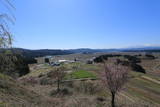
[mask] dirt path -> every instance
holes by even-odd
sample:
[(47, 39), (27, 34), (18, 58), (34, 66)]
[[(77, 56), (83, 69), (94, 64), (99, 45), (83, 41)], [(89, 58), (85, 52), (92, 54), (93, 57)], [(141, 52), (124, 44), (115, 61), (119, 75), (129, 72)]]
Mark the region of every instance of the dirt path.
[(160, 84), (160, 81), (156, 80), (146, 76), (143, 76), (141, 77), (147, 80), (151, 81), (155, 83)]

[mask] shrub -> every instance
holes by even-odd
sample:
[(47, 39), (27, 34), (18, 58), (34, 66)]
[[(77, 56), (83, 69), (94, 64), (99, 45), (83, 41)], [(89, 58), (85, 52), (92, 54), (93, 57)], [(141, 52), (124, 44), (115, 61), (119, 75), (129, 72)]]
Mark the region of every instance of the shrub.
[(62, 94), (65, 95), (70, 95), (72, 93), (70, 89), (68, 88), (63, 88), (61, 91)]
[(123, 61), (119, 59), (118, 58), (116, 63), (119, 64), (123, 65), (124, 66), (130, 66), (130, 62), (128, 61)]
[(125, 55), (124, 54), (124, 58), (128, 59), (131, 63), (140, 63), (142, 61), (140, 59), (135, 56)]
[(5, 52), (6, 51), (0, 53), (0, 61), (1, 59), (0, 64), (0, 72), (7, 75), (11, 76), (15, 78), (25, 75), (28, 73), (29, 73), (29, 69), (28, 65), (25, 61), (25, 59), (22, 55), (14, 53), (10, 51), (8, 52), (9, 51)]
[(106, 99), (102, 97), (97, 97), (96, 100), (100, 102), (104, 102)]
[(145, 56), (150, 59), (155, 59), (155, 56), (150, 54), (146, 54)]
[(135, 63), (136, 62), (131, 62), (127, 61), (117, 60), (117, 64), (122, 64), (120, 65), (131, 67), (132, 70), (137, 72), (146, 73), (145, 69), (140, 65)]
[(99, 63), (105, 62), (104, 61), (104, 60), (108, 60), (109, 57), (118, 57), (123, 56), (118, 54), (116, 55), (108, 54), (106, 55), (102, 55), (94, 59), (94, 62)]
[(40, 78), (46, 75), (43, 74), (40, 74), (38, 77)]
[(131, 65), (132, 70), (137, 72), (146, 73), (145, 69), (141, 66), (137, 64), (133, 63)]

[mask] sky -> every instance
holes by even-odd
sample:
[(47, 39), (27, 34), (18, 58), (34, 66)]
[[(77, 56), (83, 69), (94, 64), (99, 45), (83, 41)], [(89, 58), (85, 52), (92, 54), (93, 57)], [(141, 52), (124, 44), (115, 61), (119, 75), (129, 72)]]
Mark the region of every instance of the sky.
[(122, 48), (140, 46), (160, 46), (160, 0), (12, 0), (16, 10), (13, 10), (12, 12), (16, 18), (15, 25), (11, 25), (11, 29), (14, 35), (14, 47), (17, 47), (31, 49), (64, 49), (87, 48), (97, 48), (103, 49), (114, 48)]

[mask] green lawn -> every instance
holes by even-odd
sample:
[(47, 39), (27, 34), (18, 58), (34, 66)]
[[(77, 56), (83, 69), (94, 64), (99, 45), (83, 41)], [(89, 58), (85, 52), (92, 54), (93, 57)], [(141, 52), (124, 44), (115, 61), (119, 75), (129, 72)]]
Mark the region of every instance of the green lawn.
[(76, 71), (71, 73), (66, 76), (66, 79), (76, 79), (89, 78), (96, 79), (96, 75), (91, 72), (90, 72), (83, 70), (78, 70), (80, 71)]

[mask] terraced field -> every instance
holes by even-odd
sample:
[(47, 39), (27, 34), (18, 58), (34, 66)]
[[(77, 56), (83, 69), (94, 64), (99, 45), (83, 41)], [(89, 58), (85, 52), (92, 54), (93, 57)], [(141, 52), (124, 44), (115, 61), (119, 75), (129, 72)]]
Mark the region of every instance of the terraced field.
[[(145, 69), (147, 73), (146, 74), (135, 72), (130, 72), (131, 78), (122, 91), (116, 96), (117, 102), (118, 104), (122, 106), (124, 105), (128, 107), (130, 106), (133, 107), (160, 107), (160, 59), (155, 59), (157, 60), (143, 60), (140, 64)], [(82, 82), (89, 81), (98, 82), (98, 85), (100, 81), (99, 78), (102, 71), (101, 65), (97, 64), (73, 63), (75, 64), (69, 64), (63, 65), (66, 67), (71, 70), (66, 74), (70, 77), (65, 78), (66, 82), (76, 82), (76, 85), (78, 81)], [(68, 96), (67, 95), (66, 102), (75, 101), (75, 99), (86, 99), (85, 101), (89, 100), (96, 103), (97, 100), (94, 100), (98, 97), (103, 97), (106, 99), (105, 103), (106, 105), (110, 105), (110, 101), (111, 97), (108, 91), (107, 93), (106, 90), (102, 89), (98, 94), (92, 95), (91, 96), (86, 94), (81, 93), (70, 96)], [(47, 73), (51, 71), (52, 67), (45, 65), (37, 66), (36, 64), (35, 68), (31, 67), (34, 68), (31, 73), (23, 77), (24, 78), (32, 77), (39, 78), (46, 78)], [(30, 86), (28, 87), (33, 89), (33, 91), (36, 90), (35, 92), (39, 94), (46, 95), (50, 93), (49, 92), (45, 92), (45, 90), (49, 90), (56, 89), (56, 87), (53, 83), (53, 85), (49, 85), (45, 86), (41, 85), (35, 85), (34, 87)], [(76, 70), (72, 68), (76, 66)], [(89, 78), (94, 78), (93, 80)], [(68, 97), (69, 98), (71, 99), (69, 101)], [(70, 78), (72, 75), (72, 79)], [(102, 107), (104, 106), (99, 106)]]
[(140, 99), (146, 102), (148, 102), (158, 105), (160, 104), (160, 98), (159, 94), (160, 96), (160, 92), (159, 88), (160, 90), (160, 85), (153, 81), (148, 80), (141, 77), (137, 78), (136, 78), (130, 81), (127, 87), (128, 87), (128, 93), (134, 97), (136, 98), (134, 99)]
[(136, 99), (137, 101), (141, 101), (140, 100), (146, 103), (148, 103), (152, 106), (156, 106), (159, 107), (160, 105), (160, 66), (159, 68), (160, 64), (159, 58), (158, 60), (148, 60), (142, 61), (141, 65), (145, 68), (147, 72), (146, 74), (142, 74), (134, 72), (132, 72), (132, 75), (136, 76), (132, 79), (130, 81), (127, 86), (127, 92), (132, 99)]

